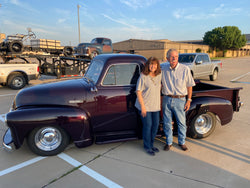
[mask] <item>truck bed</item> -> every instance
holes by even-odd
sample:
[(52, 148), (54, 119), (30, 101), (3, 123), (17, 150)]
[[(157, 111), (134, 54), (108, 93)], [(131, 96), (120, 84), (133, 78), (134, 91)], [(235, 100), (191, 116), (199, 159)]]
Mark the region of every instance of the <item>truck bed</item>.
[(238, 105), (239, 99), (239, 90), (243, 89), (241, 88), (243, 87), (231, 88), (225, 87), (211, 84), (199, 82), (200, 81), (196, 81), (196, 86), (193, 87), (193, 98), (198, 97), (217, 97), (225, 99), (231, 102), (233, 106), (234, 111), (238, 111), (239, 109)]

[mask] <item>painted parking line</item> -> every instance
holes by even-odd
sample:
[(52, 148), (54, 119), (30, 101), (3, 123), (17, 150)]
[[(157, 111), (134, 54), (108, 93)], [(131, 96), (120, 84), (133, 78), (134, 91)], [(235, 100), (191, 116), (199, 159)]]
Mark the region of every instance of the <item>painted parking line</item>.
[(0, 114), (0, 121), (4, 122), (5, 121), (4, 117), (5, 119), (5, 114)]
[(245, 82), (237, 81), (240, 79), (248, 75), (249, 73), (250, 75), (250, 72), (246, 73), (231, 80), (230, 82), (239, 83), (250, 83), (250, 82)]
[[(124, 188), (114, 182), (103, 176), (97, 172), (91, 169), (84, 165), (83, 165), (79, 162), (68, 155), (61, 153), (62, 154), (58, 154), (57, 156), (65, 161), (75, 167), (77, 167), (82, 166), (78, 169), (88, 175), (94, 179), (107, 187), (112, 188)], [(4, 170), (0, 171), (0, 177), (4, 175), (8, 174), (15, 171), (27, 166), (35, 163), (44, 159), (48, 157), (37, 157), (19, 164), (11, 167)]]
[(34, 158), (25, 162), (22, 163), (9, 168), (4, 170), (0, 171), (0, 177), (7, 174), (15, 171), (22, 168), (37, 162), (47, 157), (37, 157), (35, 158)]
[(82, 164), (78, 161), (74, 159), (68, 155), (62, 153), (57, 156), (64, 160), (70, 164), (75, 167), (77, 167), (82, 166), (78, 169), (80, 170), (91, 177), (97, 181), (110, 188), (123, 188), (123, 187), (108, 179), (97, 172), (91, 169), (86, 166), (85, 165), (81, 166)]
[(17, 95), (15, 94), (17, 93), (13, 94), (10, 94), (0, 95), (0, 97), (11, 96)]

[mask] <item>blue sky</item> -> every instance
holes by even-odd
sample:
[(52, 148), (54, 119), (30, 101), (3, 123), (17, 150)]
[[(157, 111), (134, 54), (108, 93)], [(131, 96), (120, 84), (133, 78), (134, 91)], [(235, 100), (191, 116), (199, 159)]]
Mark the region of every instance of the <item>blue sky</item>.
[(106, 37), (110, 38), (115, 42), (131, 39), (143, 39), (147, 40), (168, 39), (173, 41), (184, 40), (198, 40), (203, 38), (205, 32), (209, 31), (216, 27), (231, 26), (237, 26), (241, 30), (243, 34), (250, 34), (250, 0), (202, 0), (112, 0), (64, 0), (0, 0), (0, 32), (7, 35), (19, 33), (23, 34), (27, 34), (27, 28), (32, 28), (32, 31), (36, 33), (37, 38), (60, 40), (62, 45), (78, 45), (78, 27), (77, 4), (81, 6), (79, 10), (80, 14), (80, 18), (81, 42), (88, 42), (95, 37)]

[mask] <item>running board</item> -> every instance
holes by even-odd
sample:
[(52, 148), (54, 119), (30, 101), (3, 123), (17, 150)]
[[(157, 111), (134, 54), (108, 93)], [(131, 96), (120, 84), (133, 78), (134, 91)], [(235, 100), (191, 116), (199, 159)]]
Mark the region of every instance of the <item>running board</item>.
[(115, 142), (119, 142), (131, 140), (137, 140), (138, 138), (137, 133), (136, 135), (135, 131), (125, 131), (127, 132), (121, 131), (123, 132), (112, 132), (97, 134), (96, 135), (95, 143), (98, 144), (111, 143)]

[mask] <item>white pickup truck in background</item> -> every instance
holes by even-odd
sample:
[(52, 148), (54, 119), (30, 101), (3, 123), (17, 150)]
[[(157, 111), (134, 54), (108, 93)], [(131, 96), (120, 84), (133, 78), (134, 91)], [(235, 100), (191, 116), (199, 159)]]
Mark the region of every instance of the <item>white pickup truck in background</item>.
[(208, 54), (204, 53), (183, 53), (179, 54), (179, 63), (181, 63), (187, 65), (190, 69), (193, 76), (193, 78), (203, 77), (204, 76), (209, 76), (210, 80), (213, 81), (217, 79), (218, 75), (218, 73), (222, 67), (222, 62), (219, 60), (211, 60)]
[(37, 79), (39, 76), (39, 68), (38, 64), (20, 63), (15, 64), (9, 63), (11, 64), (5, 63), (0, 64), (0, 84), (2, 85), (6, 85), (12, 89), (20, 89), (24, 87), (25, 87), (25, 85), (29, 83), (29, 80)]

